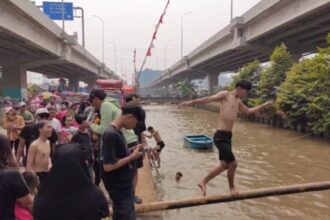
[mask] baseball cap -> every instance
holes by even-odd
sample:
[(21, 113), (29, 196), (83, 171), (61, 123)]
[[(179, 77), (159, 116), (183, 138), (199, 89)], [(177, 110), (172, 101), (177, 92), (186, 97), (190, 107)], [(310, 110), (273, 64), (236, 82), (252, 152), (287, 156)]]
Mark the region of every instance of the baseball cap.
[(35, 115), (38, 115), (44, 113), (49, 114), (48, 110), (45, 108), (38, 108), (35, 113)]
[(104, 100), (106, 97), (107, 96), (105, 92), (103, 91), (105, 90), (99, 89), (94, 89), (90, 92), (89, 101), (90, 99), (90, 103), (94, 97), (96, 97), (100, 99), (100, 100)]
[(19, 106), (20, 108), (27, 105), (26, 104), (25, 102), (21, 102), (18, 104), (18, 108)]
[(13, 111), (13, 107), (5, 107), (4, 109), (6, 114), (10, 112), (12, 109)]

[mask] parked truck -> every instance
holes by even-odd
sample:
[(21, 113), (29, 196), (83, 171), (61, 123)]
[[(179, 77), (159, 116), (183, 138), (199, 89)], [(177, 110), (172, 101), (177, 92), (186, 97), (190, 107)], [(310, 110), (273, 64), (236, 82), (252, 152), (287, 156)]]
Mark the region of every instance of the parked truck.
[(126, 85), (125, 86), (121, 80), (110, 80), (100, 79), (96, 81), (96, 83), (97, 87), (102, 89), (106, 92), (107, 96), (115, 99), (119, 102), (121, 106), (125, 104), (125, 96), (127, 96), (129, 94), (135, 93), (135, 88), (131, 86)]

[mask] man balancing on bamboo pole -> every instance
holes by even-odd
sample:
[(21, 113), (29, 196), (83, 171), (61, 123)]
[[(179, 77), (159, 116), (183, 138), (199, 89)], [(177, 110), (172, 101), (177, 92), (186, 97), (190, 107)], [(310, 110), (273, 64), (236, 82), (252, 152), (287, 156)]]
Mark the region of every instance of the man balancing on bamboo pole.
[(252, 108), (248, 108), (247, 106), (242, 103), (241, 99), (247, 96), (249, 91), (251, 90), (251, 83), (246, 80), (241, 80), (236, 83), (235, 89), (232, 91), (222, 91), (214, 95), (181, 103), (179, 106), (180, 107), (192, 106), (194, 104), (202, 104), (216, 101), (220, 101), (220, 106), (219, 121), (218, 126), (213, 138), (215, 144), (218, 149), (219, 153), (220, 164), (215, 168), (206, 176), (202, 180), (198, 185), (202, 192), (205, 197), (206, 193), (206, 185), (210, 180), (219, 175), (224, 171), (228, 169), (227, 174), (229, 184), (230, 192), (233, 195), (238, 194), (238, 191), (235, 186), (234, 181), (235, 172), (237, 167), (237, 162), (235, 157), (232, 151), (231, 141), (232, 135), (232, 130), (237, 117), (238, 112), (245, 114), (253, 114), (263, 109), (273, 105), (273, 101), (268, 101), (263, 104), (257, 106)]

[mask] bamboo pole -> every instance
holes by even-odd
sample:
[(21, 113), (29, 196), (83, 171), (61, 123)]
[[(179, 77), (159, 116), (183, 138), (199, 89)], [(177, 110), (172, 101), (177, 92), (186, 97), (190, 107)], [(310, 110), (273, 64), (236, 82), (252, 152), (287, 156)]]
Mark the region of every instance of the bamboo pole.
[(152, 157), (151, 162), (153, 167), (156, 171), (157, 175), (159, 175), (159, 172), (157, 167), (156, 166), (154, 159)]
[(134, 206), (137, 213), (143, 213), (157, 211), (175, 209), (197, 206), (219, 203), (231, 202), (236, 201), (249, 199), (266, 197), (293, 194), (315, 191), (321, 191), (330, 189), (330, 181), (324, 181), (326, 182), (321, 182), (302, 184), (292, 185), (288, 186), (274, 187), (265, 188), (242, 192), (239, 193), (239, 195), (232, 195), (228, 194), (224, 195), (219, 195), (200, 197), (171, 201), (158, 202), (138, 205)]

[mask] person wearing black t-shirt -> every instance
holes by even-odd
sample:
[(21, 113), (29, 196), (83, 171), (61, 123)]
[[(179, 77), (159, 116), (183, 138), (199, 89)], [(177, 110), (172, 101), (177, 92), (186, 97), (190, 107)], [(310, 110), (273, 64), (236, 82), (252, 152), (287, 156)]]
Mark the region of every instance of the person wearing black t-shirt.
[(80, 146), (85, 156), (85, 160), (86, 160), (88, 164), (88, 168), (90, 173), (91, 178), (92, 178), (93, 164), (93, 159), (92, 142), (91, 135), (89, 131), (88, 130), (88, 126), (86, 126), (83, 122), (87, 120), (87, 116), (86, 116), (82, 114), (78, 114), (74, 116), (77, 123), (79, 126), (78, 131), (73, 136), (71, 140), (71, 143), (76, 143), (80, 144)]
[(103, 166), (102, 179), (109, 195), (113, 202), (113, 220), (132, 220), (136, 219), (134, 205), (134, 189), (133, 185), (134, 169), (131, 162), (141, 157), (142, 155), (142, 145), (138, 145), (130, 154), (126, 141), (122, 132), (121, 131), (122, 128), (129, 129), (133, 129), (141, 118), (143, 116), (141, 107), (134, 105), (127, 105), (122, 108), (122, 112), (121, 116), (114, 120), (107, 131), (103, 135), (102, 153), (103, 161)]
[(8, 138), (0, 133), (0, 220), (12, 220), (16, 219), (14, 209), (15, 211), (15, 203), (18, 202), (23, 208), (31, 209), (33, 205), (33, 198), (26, 183), (25, 182), (17, 167), (12, 154), (10, 144)]
[[(18, 164), (23, 156), (23, 161), (24, 166), (26, 163), (26, 155), (24, 156), (24, 150), (24, 145), (26, 148), (26, 154), (28, 154), (27, 153), (32, 142), (36, 140), (39, 136), (39, 130), (38, 126), (35, 124), (33, 125), (29, 125), (24, 127), (21, 132), (19, 136), (20, 141), (16, 155), (16, 161)], [(36, 115), (38, 119), (38, 121), (43, 120), (48, 120), (49, 116), (48, 110), (45, 108), (41, 108), (37, 110)], [(54, 150), (55, 145), (58, 140), (58, 137), (55, 130), (52, 130), (52, 134), (51, 135), (48, 139), (50, 142), (51, 148), (53, 152)]]
[[(135, 128), (133, 129), (138, 138), (138, 143), (147, 146), (147, 144), (145, 136), (143, 134), (144, 131), (146, 131), (146, 126), (145, 121), (146, 117), (145, 112), (141, 106), (142, 111), (141, 114), (141, 118), (138, 122)], [(130, 104), (140, 106), (140, 99), (139, 95), (135, 94), (129, 94), (125, 99), (126, 104)], [(134, 177), (134, 190), (135, 190), (137, 185), (138, 179), (138, 169), (142, 168), (143, 166), (143, 157), (140, 157), (140, 158), (136, 160), (136, 167)], [(135, 203), (139, 204), (142, 203), (142, 199), (139, 196), (135, 195)], [(129, 144), (134, 146), (135, 144), (134, 142), (133, 144)]]

